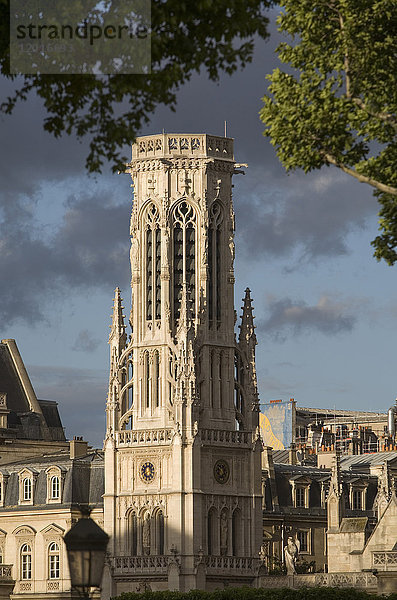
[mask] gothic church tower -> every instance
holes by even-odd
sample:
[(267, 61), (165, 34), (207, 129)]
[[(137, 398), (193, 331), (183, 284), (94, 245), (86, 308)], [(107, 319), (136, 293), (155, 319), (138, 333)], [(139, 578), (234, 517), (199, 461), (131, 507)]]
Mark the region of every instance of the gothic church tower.
[(234, 216), (232, 200), (232, 174), (240, 172), (234, 160), (232, 139), (207, 135), (164, 134), (138, 138), (132, 149), (132, 161), (127, 167), (133, 181), (134, 197), (131, 224), (131, 311), (129, 321), (131, 334), (127, 337), (120, 290), (116, 289), (110, 337), (110, 371), (105, 448), (105, 529), (111, 536), (109, 562), (105, 596), (142, 589), (210, 589), (227, 585), (255, 584), (262, 533), (260, 443), (258, 424), (259, 409), (255, 365), (255, 337), (250, 292), (246, 291), (238, 343), (234, 335), (235, 315), (233, 298), (234, 278)]

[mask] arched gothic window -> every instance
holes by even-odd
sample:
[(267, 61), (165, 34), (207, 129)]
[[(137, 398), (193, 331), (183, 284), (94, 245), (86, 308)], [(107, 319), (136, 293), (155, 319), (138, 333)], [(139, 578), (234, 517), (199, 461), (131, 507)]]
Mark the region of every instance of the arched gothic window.
[(155, 204), (150, 204), (146, 213), (146, 237), (145, 241), (146, 247), (146, 320), (161, 319), (161, 232), (159, 222), (159, 214)]
[(196, 226), (196, 216), (193, 207), (185, 201), (181, 201), (175, 208), (173, 214), (173, 287), (173, 311), (174, 323), (179, 319), (180, 307), (183, 282), (185, 282), (189, 292), (193, 314), (195, 314), (195, 272), (196, 242), (195, 238)]
[(20, 551), (20, 575), (22, 580), (32, 580), (32, 555), (31, 548), (29, 544), (22, 544)]
[(208, 263), (209, 271), (208, 294), (209, 327), (213, 327), (214, 321), (220, 324), (221, 318), (221, 255), (222, 239), (221, 241), (223, 216), (221, 207), (218, 202), (214, 202), (210, 210), (210, 218), (208, 234)]
[(48, 552), (48, 567), (49, 579), (60, 579), (60, 552), (59, 545), (54, 542), (49, 545)]
[(160, 555), (164, 555), (164, 515), (161, 510), (156, 512), (156, 554)]

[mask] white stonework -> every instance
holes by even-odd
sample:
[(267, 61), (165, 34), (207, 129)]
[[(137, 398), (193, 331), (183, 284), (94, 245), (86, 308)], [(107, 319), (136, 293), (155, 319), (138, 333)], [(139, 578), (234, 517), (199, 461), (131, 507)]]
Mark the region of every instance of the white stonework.
[(133, 589), (210, 589), (227, 585), (256, 584), (259, 554), (262, 538), (261, 499), (261, 445), (258, 427), (258, 403), (255, 364), (255, 338), (250, 293), (246, 291), (239, 341), (235, 340), (234, 281), (234, 214), (232, 200), (232, 175), (237, 172), (232, 139), (205, 135), (163, 134), (138, 138), (132, 149), (132, 162), (127, 166), (133, 182), (134, 198), (131, 222), (131, 335), (127, 337), (120, 291), (116, 290), (110, 338), (110, 378), (106, 412), (104, 526), (111, 537), (109, 562), (104, 584), (104, 598)]

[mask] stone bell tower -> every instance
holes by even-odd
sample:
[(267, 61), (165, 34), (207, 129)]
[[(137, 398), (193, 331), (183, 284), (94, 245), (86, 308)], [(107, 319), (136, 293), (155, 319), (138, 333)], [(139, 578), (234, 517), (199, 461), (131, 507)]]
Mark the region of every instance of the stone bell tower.
[(258, 400), (255, 365), (255, 338), (250, 292), (246, 290), (238, 343), (234, 334), (235, 316), (233, 299), (234, 277), (234, 216), (232, 200), (232, 175), (240, 171), (233, 157), (233, 139), (206, 135), (163, 134), (138, 138), (132, 149), (132, 159), (127, 168), (132, 177), (134, 196), (131, 223), (131, 279), (132, 293), (129, 323), (131, 333), (127, 336), (120, 289), (116, 289), (110, 337), (110, 371), (105, 448), (105, 529), (111, 535), (109, 564), (104, 593), (109, 597), (125, 591), (149, 589), (210, 589), (228, 585), (255, 584), (259, 565), (258, 554), (262, 539), (260, 442), (258, 424)]

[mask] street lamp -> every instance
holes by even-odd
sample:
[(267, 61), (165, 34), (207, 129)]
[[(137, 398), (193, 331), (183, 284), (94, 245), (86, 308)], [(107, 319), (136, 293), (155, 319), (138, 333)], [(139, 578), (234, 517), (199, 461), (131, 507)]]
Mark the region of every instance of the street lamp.
[(107, 545), (110, 537), (92, 520), (87, 511), (71, 528), (64, 536), (64, 541), (66, 546), (72, 587), (76, 589), (83, 598), (89, 599), (89, 589), (93, 587), (100, 588)]

